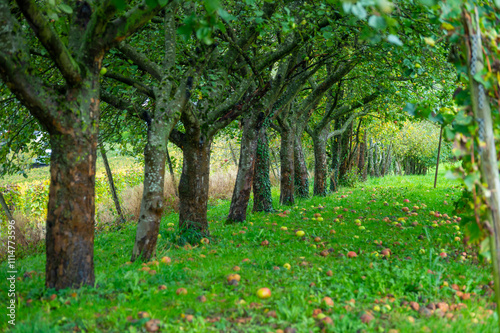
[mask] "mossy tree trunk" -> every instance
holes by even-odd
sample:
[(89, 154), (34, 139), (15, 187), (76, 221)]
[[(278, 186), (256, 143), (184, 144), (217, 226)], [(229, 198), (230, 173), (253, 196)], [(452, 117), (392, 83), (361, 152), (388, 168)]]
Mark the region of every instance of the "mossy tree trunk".
[(144, 261), (148, 261), (155, 253), (160, 223), (165, 204), (164, 193), (164, 181), (166, 161), (166, 155), (167, 137), (166, 132), (170, 132), (162, 122), (153, 121), (148, 127), (147, 142), (144, 152), (144, 170), (143, 193), (142, 197), (134, 247), (132, 253), (131, 261), (134, 261), (140, 257)]
[(366, 153), (367, 141), (366, 143), (367, 138), (366, 129), (363, 134), (363, 138), (361, 144), (360, 142), (359, 154), (359, 158), (357, 166), (358, 167), (358, 171), (361, 177), (362, 181), (366, 181), (367, 177), (366, 157)]
[(270, 168), (270, 161), (269, 144), (266, 129), (262, 128), (259, 133), (257, 148), (256, 152), (255, 173), (253, 181), (253, 191), (254, 197), (253, 212), (273, 212), (271, 187), (270, 176), (269, 178)]
[(253, 182), (257, 144), (257, 140), (259, 129), (257, 128), (258, 122), (258, 112), (250, 112), (243, 120), (243, 130), (240, 148), (240, 156), (237, 175), (232, 196), (231, 204), (227, 220), (228, 223), (235, 222), (242, 222), (246, 220), (247, 209)]
[(326, 153), (327, 143), (328, 139), (329, 127), (325, 127), (318, 135), (313, 135), (314, 151), (315, 164), (314, 175), (314, 192), (313, 192), (315, 196), (325, 196), (327, 193), (327, 157)]
[(294, 147), (294, 188), (296, 196), (300, 198), (309, 198), (309, 177), (302, 145), (302, 141), (297, 132), (295, 136)]
[(294, 197), (294, 150), (295, 134), (292, 130), (291, 126), (289, 124), (282, 126), (281, 134), (280, 157), (281, 170), (280, 173), (281, 177), (280, 182), (280, 203), (283, 205), (293, 205), (295, 200)]
[(183, 148), (183, 168), (179, 183), (179, 196), (180, 200), (179, 213), (179, 227), (182, 232), (193, 232), (197, 234), (196, 237), (208, 236), (209, 232), (207, 217), (207, 211), (209, 184), (211, 139), (204, 139), (201, 133), (194, 132), (187, 128), (187, 133), (185, 137)]

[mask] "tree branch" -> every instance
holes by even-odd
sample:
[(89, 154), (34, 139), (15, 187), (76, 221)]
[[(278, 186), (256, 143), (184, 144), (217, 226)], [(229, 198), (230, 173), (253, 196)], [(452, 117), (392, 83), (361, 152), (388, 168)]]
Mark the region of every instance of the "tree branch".
[(119, 110), (127, 111), (131, 115), (137, 117), (147, 122), (149, 127), (149, 122), (151, 118), (148, 110), (147, 110), (141, 106), (124, 99), (125, 98), (119, 98), (110, 93), (103, 89), (101, 89), (100, 96), (103, 101)]
[(107, 24), (102, 34), (89, 36), (85, 39), (90, 43), (88, 49), (107, 50), (125, 39), (141, 27), (158, 13), (163, 8), (172, 2), (172, 0), (168, 0), (168, 4), (160, 5), (158, 1), (156, 7), (149, 7), (144, 1), (115, 20)]
[(157, 80), (160, 81), (162, 80), (162, 73), (161, 69), (157, 64), (153, 62), (145, 55), (126, 43), (123, 42), (117, 45), (117, 49), (129, 59), (133, 61), (139, 68), (147, 72)]
[(52, 25), (44, 15), (42, 9), (38, 7), (35, 0), (16, 0), (19, 7), (37, 37), (41, 43), (48, 52), (68, 84), (71, 85), (78, 85), (82, 80), (80, 69), (77, 63), (73, 58), (64, 44), (55, 31)]
[(174, 144), (181, 149), (183, 149), (183, 143), (185, 134), (181, 132), (176, 129), (173, 129), (170, 134), (169, 139)]
[(28, 74), (36, 71), (30, 66), (29, 51), (26, 46), (26, 42), (20, 35), (21, 29), (20, 25), (11, 14), (9, 4), (3, 0), (0, 4), (0, 22), (4, 23), (0, 33), (0, 75), (8, 88), (22, 104), (26, 106), (32, 115), (46, 128), (49, 133), (54, 133), (61, 129), (61, 125), (57, 120), (57, 104), (55, 98), (59, 95), (51, 89), (45, 86), (39, 78)]
[(345, 132), (347, 128), (357, 117), (365, 115), (369, 112), (366, 111), (362, 111), (364, 112), (360, 112), (352, 114), (345, 122), (341, 128), (332, 132), (329, 133), (327, 139), (328, 140), (335, 136), (337, 136), (341, 135)]
[(120, 74), (111, 72), (107, 72), (104, 76), (115, 80), (137, 89), (140, 92), (145, 95), (154, 99), (156, 97), (152, 88), (144, 84), (129, 77), (124, 76)]

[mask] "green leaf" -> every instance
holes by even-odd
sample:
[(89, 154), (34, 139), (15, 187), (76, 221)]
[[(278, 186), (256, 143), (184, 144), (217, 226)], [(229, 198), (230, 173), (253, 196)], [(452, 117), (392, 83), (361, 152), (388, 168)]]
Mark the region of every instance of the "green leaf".
[(361, 3), (359, 2), (351, 8), (352, 13), (359, 18), (363, 20), (366, 19), (367, 15), (367, 13), (365, 9)]
[(464, 179), (464, 183), (469, 191), (472, 191), (473, 188), (475, 183), (478, 178), (476, 174), (468, 174)]
[(177, 32), (178, 34), (187, 38), (189, 37), (192, 31), (192, 30), (191, 26), (185, 25), (181, 25), (177, 30)]
[(236, 17), (232, 15), (225, 10), (221, 8), (219, 8), (218, 11), (219, 16), (225, 21), (228, 22), (235, 20), (236, 20)]
[(416, 112), (416, 104), (411, 103), (407, 103), (403, 110), (404, 111), (411, 115), (411, 116), (415, 116)]
[(68, 5), (63, 3), (62, 4), (58, 4), (60, 5), (58, 6), (61, 11), (68, 14), (72, 14), (73, 13), (73, 9)]
[(124, 11), (126, 8), (126, 2), (123, 0), (112, 0), (112, 4), (115, 6), (118, 11)]
[(390, 34), (387, 38), (387, 41), (391, 43), (399, 46), (403, 46), (403, 44), (399, 38), (395, 35)]
[(480, 255), (487, 259), (489, 261), (491, 260), (490, 241), (491, 240), (487, 237), (481, 242), (480, 247), (480, 252), (479, 250)]
[(204, 0), (205, 7), (208, 13), (212, 13), (218, 10), (220, 6), (220, 1), (218, 0), (206, 0), (205, 2)]
[(369, 18), (368, 23), (369, 25), (374, 28), (380, 30), (385, 28), (386, 26), (386, 22), (384, 18), (376, 15), (373, 15)]
[(151, 8), (155, 8), (158, 4), (158, 0), (146, 0), (146, 2), (147, 6)]

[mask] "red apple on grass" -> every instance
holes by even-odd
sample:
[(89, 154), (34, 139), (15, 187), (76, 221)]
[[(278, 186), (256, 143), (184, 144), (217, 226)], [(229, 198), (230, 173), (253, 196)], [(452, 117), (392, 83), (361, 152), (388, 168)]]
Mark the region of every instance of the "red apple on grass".
[(271, 297), (271, 290), (268, 288), (260, 288), (257, 292), (257, 297), (259, 297), (261, 299), (266, 299)]

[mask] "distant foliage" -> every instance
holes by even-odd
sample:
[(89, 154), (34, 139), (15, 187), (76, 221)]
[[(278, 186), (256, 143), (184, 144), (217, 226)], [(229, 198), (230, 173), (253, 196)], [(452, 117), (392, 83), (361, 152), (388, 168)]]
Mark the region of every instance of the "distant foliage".
[[(405, 174), (425, 174), (428, 168), (435, 166), (437, 159), (440, 129), (436, 124), (424, 121), (419, 122), (405, 121), (401, 127), (391, 122), (381, 124), (376, 129), (372, 131), (376, 141), (384, 143), (385, 146), (391, 145), (392, 151), (396, 162), (404, 170)], [(443, 139), (441, 150), (440, 162), (449, 162), (452, 158), (452, 145)]]

